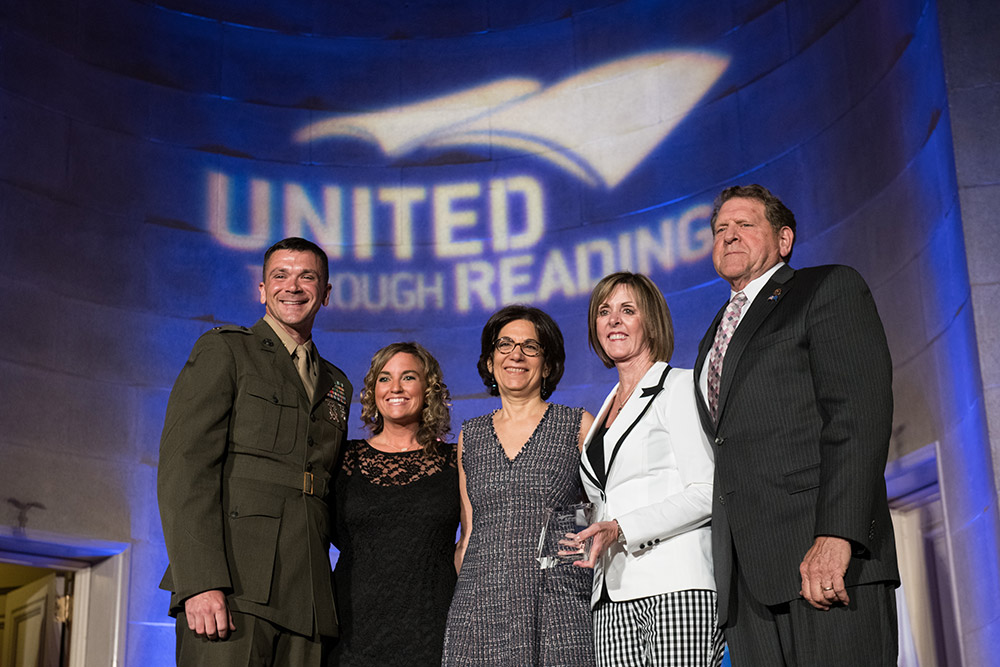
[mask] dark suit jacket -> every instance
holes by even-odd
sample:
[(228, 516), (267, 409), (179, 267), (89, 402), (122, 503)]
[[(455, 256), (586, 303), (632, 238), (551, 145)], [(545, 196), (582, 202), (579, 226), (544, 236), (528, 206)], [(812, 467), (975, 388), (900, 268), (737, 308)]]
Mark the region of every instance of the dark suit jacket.
[[(713, 552), (719, 596), (720, 624), (726, 620), (735, 553), (740, 571), (757, 600), (772, 605), (799, 598), (801, 579), (798, 568), (816, 536), (827, 535), (850, 539), (855, 550), (845, 577), (847, 586), (885, 580), (898, 582), (894, 538), (886, 496), (884, 474), (892, 423), (891, 362), (883, 329), (870, 290), (858, 273), (846, 266), (826, 266), (795, 270), (785, 265), (775, 273), (743, 315), (724, 357), (717, 424), (712, 420), (697, 380), (698, 407), (703, 426), (714, 444), (716, 464), (713, 505)], [(696, 380), (711, 350), (724, 305), (700, 343), (695, 369)]]
[[(259, 616), (289, 630), (309, 636), (316, 629), (325, 636), (337, 633), (328, 556), (331, 526), (326, 491), (345, 434), (352, 387), (340, 369), (322, 359), (315, 399), (310, 403), (287, 349), (262, 319), (252, 329), (228, 325), (205, 333), (196, 343), (171, 392), (161, 442), (157, 486), (161, 520), (170, 564), (159, 586), (172, 592), (170, 614), (177, 615), (188, 597), (210, 589), (223, 589), (231, 609)], [(313, 494), (303, 493), (303, 485), (312, 485)]]

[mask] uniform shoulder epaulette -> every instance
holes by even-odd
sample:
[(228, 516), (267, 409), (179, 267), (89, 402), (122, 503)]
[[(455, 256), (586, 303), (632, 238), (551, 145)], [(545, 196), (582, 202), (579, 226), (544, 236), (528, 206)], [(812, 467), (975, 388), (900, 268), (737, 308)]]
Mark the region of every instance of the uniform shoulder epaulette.
[(215, 327), (210, 330), (211, 332), (222, 333), (234, 333), (253, 334), (252, 329), (244, 326), (228, 324)]

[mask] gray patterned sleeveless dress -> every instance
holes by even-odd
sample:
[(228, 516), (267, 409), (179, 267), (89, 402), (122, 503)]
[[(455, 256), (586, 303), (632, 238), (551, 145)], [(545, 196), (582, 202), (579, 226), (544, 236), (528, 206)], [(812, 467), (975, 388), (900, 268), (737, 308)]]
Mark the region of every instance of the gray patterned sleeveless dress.
[(462, 462), (473, 513), (471, 536), (448, 615), (442, 666), (497, 667), (582, 667), (594, 665), (590, 598), (592, 571), (567, 565), (541, 570), (535, 556), (546, 508), (581, 502), (583, 495), (579, 473), (578, 437), (583, 409), (550, 404), (531, 437), (513, 460), (508, 459), (495, 432), (491, 413), (464, 422)]

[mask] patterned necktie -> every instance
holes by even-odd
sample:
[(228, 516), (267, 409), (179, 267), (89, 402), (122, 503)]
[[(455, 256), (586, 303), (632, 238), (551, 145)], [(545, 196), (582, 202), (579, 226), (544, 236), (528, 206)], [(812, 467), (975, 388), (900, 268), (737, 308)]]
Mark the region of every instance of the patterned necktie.
[(311, 356), (307, 347), (303, 345), (298, 345), (291, 355), (304, 386), (308, 397), (312, 400), (316, 387), (318, 378), (314, 377), (311, 360)]
[(747, 296), (740, 290), (732, 299), (728, 305), (719, 324), (711, 352), (707, 378), (709, 407), (713, 420), (717, 420), (717, 415), (723, 359), (731, 338), (740, 320), (742, 308), (747, 302)]

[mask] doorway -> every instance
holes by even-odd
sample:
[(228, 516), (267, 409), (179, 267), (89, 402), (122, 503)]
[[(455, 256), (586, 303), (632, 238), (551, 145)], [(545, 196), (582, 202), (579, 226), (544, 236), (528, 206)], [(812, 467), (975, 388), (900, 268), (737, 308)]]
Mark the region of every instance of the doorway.
[(0, 651), (0, 664), (12, 667), (84, 667), (88, 665), (106, 665), (113, 667), (124, 665), (129, 553), (128, 544), (76, 538), (33, 531), (23, 532), (0, 526), (0, 595), (5, 596), (0, 608), (14, 612), (3, 612)]
[(944, 520), (937, 461), (937, 443), (932, 443), (892, 461), (887, 466), (885, 475), (895, 535), (902, 586), (897, 591), (897, 606), (899, 626), (899, 667), (941, 667), (960, 664), (956, 617), (953, 603), (951, 565)]
[(71, 627), (68, 608), (71, 599), (73, 573), (10, 563), (0, 563), (0, 665), (16, 667), (68, 667), (68, 650)]

